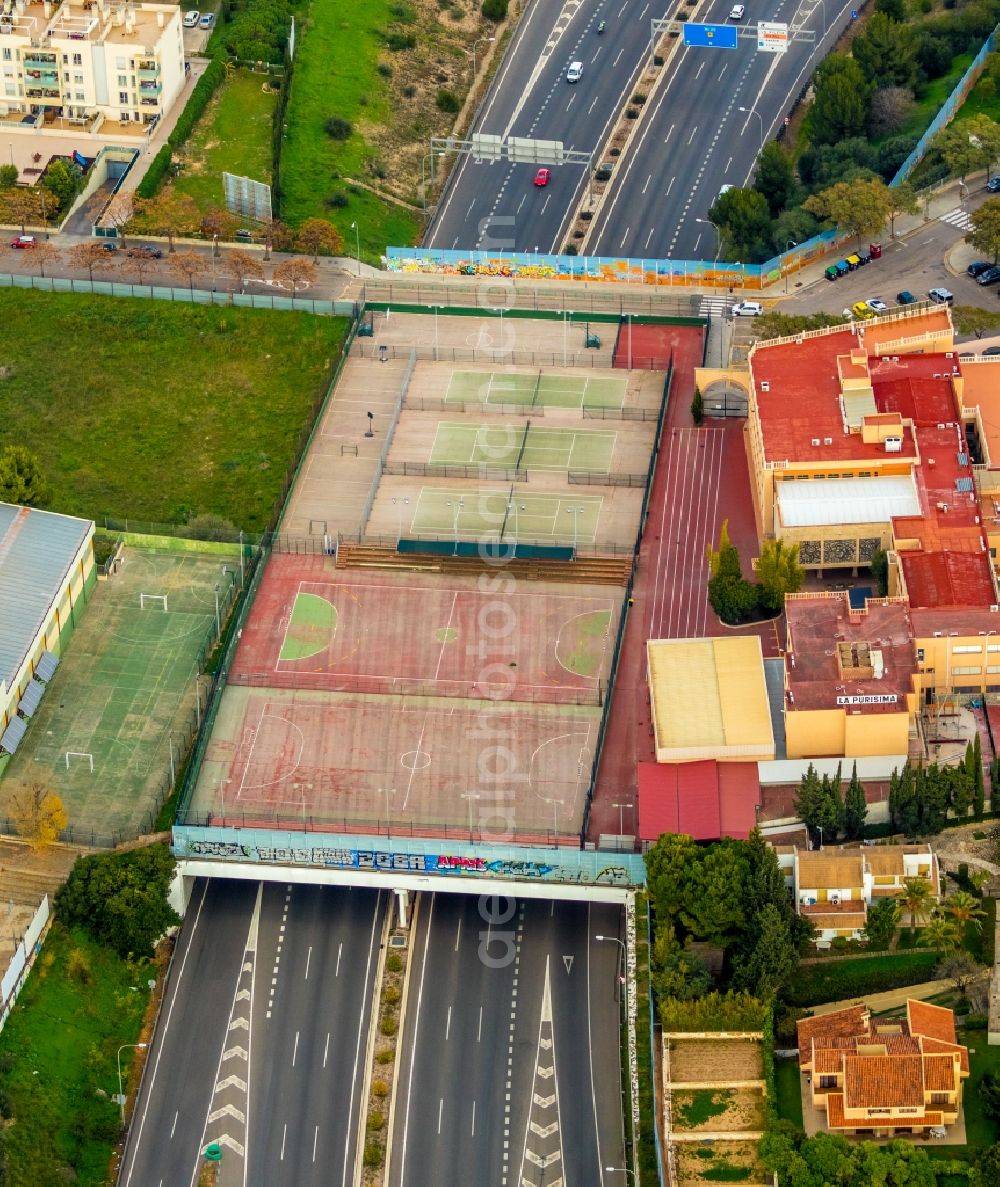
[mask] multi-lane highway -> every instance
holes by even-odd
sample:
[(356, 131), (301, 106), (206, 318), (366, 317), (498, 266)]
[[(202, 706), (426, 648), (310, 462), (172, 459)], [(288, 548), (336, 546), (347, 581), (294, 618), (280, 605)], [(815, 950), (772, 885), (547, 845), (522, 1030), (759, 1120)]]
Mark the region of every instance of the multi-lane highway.
[(360, 1117), (372, 994), (388, 895), (369, 890), (214, 881), (197, 886), (182, 930), (160, 1022), (135, 1113), (119, 1179), (121, 1187), (193, 1187), (204, 1145), (221, 1138), (227, 1173), (250, 1187), (295, 1183), (296, 1187), (341, 1187), (354, 1182), (362, 1127)]
[[(757, 52), (755, 37), (740, 37), (736, 51), (678, 46), (632, 146), (617, 171), (611, 194), (596, 219), (587, 249), (589, 255), (700, 259), (715, 257), (718, 241), (705, 216), (724, 184), (746, 185), (763, 142), (771, 138), (848, 20), (854, 0), (780, 0), (763, 12), (750, 0), (741, 28), (748, 34), (760, 19), (795, 25), (815, 35), (815, 41), (794, 40), (784, 55)], [(561, 140), (566, 147), (591, 153), (602, 143), (624, 100), (634, 91), (649, 49), (649, 18), (664, 16), (664, 5), (650, 0), (586, 0), (561, 6), (553, 0), (536, 0), (527, 10), (475, 124), (475, 132)], [(570, 229), (570, 215), (587, 190), (587, 170), (568, 165), (554, 168), (548, 186), (533, 186), (534, 166), (476, 162), (465, 156), (457, 162), (425, 241), (440, 248), (561, 251)], [(699, 22), (726, 23), (731, 0), (708, 0), (695, 11)], [(580, 82), (566, 83), (566, 67), (573, 59), (584, 63)], [(604, 35), (594, 31), (602, 18), (607, 23)]]
[(622, 1178), (606, 1175), (605, 1166), (621, 1166), (624, 1158), (619, 1060), (619, 1008), (615, 998), (619, 945), (595, 940), (597, 934), (619, 935), (620, 911), (614, 906), (437, 894), (423, 896), (411, 947), (411, 973), (389, 1175), (390, 1187), (422, 1187), (429, 1183), (475, 1182), (485, 1187), (511, 1183), (538, 1185), (560, 1180), (569, 1187), (614, 1187)]

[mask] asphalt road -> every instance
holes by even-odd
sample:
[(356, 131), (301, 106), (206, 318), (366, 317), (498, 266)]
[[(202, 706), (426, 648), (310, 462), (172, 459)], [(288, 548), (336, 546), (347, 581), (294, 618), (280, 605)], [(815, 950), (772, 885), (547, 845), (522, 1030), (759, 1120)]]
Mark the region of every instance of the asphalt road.
[[(566, 148), (592, 153), (633, 86), (649, 46), (649, 18), (662, 12), (648, 0), (533, 0), (521, 21), (472, 132), (562, 141)], [(499, 162), (476, 164), (471, 157), (459, 158), (424, 241), (430, 247), (502, 250), (551, 250), (578, 186), (586, 183), (587, 169), (568, 165), (553, 168), (548, 187), (534, 187), (535, 165)], [(573, 85), (565, 81), (566, 67), (575, 59), (583, 63), (582, 79)], [(597, 35), (596, 25), (603, 18), (607, 31)]]
[[(215, 1122), (244, 1147), (245, 1155), (223, 1148), (226, 1182), (241, 1181), (252, 1187), (294, 1183), (298, 1187), (343, 1187), (354, 1180), (371, 998), (387, 897), (371, 891), (265, 884), (256, 936), (248, 949), (258, 884), (215, 880), (195, 892), (185, 923), (146, 1078), (136, 1110), (120, 1181), (121, 1187), (192, 1187), (204, 1144), (217, 1133), (206, 1125), (227, 1106), (238, 1111)], [(252, 981), (240, 981), (241, 970), (253, 969)], [(250, 1054), (223, 1059), (236, 1048)]]
[[(603, 1167), (623, 1164), (623, 1147), (616, 988), (618, 945), (594, 941), (594, 933), (618, 934), (620, 912), (612, 906), (487, 899), (462, 895), (424, 896), (412, 942), (412, 967), (403, 1044), (399, 1056), (399, 1083), (389, 1180), (391, 1187), (424, 1187), (429, 1183), (475, 1182), (478, 1187), (500, 1187), (503, 1182), (540, 1185), (561, 1176), (566, 1187), (616, 1187), (622, 1176), (606, 1176)], [(539, 1106), (543, 1093), (555, 1099)]]
[[(740, 38), (736, 51), (684, 47), (677, 49), (670, 72), (630, 151), (612, 198), (605, 203), (589, 243), (588, 254), (698, 260), (715, 258), (719, 242), (706, 214), (724, 185), (743, 186), (752, 178), (756, 158), (765, 140), (773, 138), (802, 88), (849, 21), (852, 3), (780, 0), (775, 7), (762, 11), (750, 0), (742, 28), (755, 30), (758, 19), (798, 24), (817, 34), (816, 42), (794, 41), (782, 56), (757, 52), (755, 38)], [(697, 14), (700, 22), (725, 23), (731, 0), (715, 0)]]

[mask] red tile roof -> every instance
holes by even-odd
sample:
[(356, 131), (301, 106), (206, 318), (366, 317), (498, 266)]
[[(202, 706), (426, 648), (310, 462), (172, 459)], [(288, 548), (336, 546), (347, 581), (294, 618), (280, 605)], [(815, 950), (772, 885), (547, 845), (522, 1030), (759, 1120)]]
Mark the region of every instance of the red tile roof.
[(861, 1033), (867, 1033), (867, 1021), (870, 1011), (863, 1005), (856, 1005), (822, 1015), (797, 1020), (797, 1034), (800, 1063), (804, 1065), (808, 1064), (811, 1053), (813, 1039), (821, 1037), (827, 1041), (838, 1037), (850, 1039)]
[(954, 1045), (956, 1040), (954, 1013), (949, 1009), (910, 998), (907, 1002), (907, 1018), (911, 1033)]
[(924, 1106), (923, 1071), (921, 1055), (846, 1055), (844, 1062), (844, 1110), (867, 1108), (900, 1108)]

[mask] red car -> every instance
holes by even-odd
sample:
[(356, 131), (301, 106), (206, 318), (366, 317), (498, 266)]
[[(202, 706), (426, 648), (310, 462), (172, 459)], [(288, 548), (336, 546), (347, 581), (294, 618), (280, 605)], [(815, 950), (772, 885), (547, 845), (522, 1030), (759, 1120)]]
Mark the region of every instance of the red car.
[(540, 187), (548, 186), (551, 174), (550, 169), (544, 167), (538, 169), (534, 178), (534, 185)]
[(34, 236), (22, 235), (11, 241), (10, 246), (14, 249), (29, 249), (36, 247), (36, 241)]

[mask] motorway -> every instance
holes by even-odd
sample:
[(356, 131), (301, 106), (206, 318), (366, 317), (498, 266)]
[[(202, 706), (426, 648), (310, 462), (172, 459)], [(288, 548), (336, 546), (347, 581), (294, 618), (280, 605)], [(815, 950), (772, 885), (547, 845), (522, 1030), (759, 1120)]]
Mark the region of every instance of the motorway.
[(388, 896), (369, 891), (214, 880), (197, 884), (180, 935), (157, 1031), (137, 1103), (118, 1182), (123, 1187), (193, 1187), (203, 1148), (209, 1141), (223, 1139), (224, 1183), (261, 1187), (285, 1183), (303, 1187), (338, 1187), (354, 1181), (371, 996)]
[(560, 1179), (568, 1187), (617, 1187), (624, 1176), (606, 1173), (604, 1167), (622, 1167), (624, 1157), (616, 979), (619, 944), (596, 941), (595, 934), (619, 935), (620, 912), (615, 906), (440, 894), (422, 896), (411, 947), (411, 968), (388, 1181), (391, 1187), (425, 1187), (429, 1183), (475, 1182), (478, 1187), (500, 1187), (504, 1182), (539, 1186)]
[[(784, 55), (757, 53), (755, 36), (741, 36), (736, 50), (678, 47), (662, 83), (597, 219), (586, 251), (590, 255), (691, 259), (714, 258), (717, 247), (716, 231), (704, 220), (723, 184), (746, 185), (763, 142), (774, 135), (822, 56), (829, 52), (847, 22), (854, 0), (781, 0), (765, 13), (756, 12), (752, 0), (741, 28), (745, 34), (755, 31), (758, 18), (798, 25), (817, 34), (815, 42), (793, 41)], [(649, 49), (649, 17), (664, 14), (645, 0), (570, 2), (561, 10), (552, 0), (537, 0), (526, 12), (475, 124), (474, 132), (562, 140), (567, 148), (591, 152), (603, 141), (625, 98), (633, 91)], [(554, 167), (548, 187), (533, 186), (534, 166), (476, 162), (462, 156), (449, 182), (424, 244), (442, 248), (558, 252), (569, 230), (569, 214), (586, 193), (587, 172), (576, 166)], [(695, 12), (699, 22), (726, 23), (731, 0), (709, 0)], [(585, 64), (580, 83), (566, 84), (564, 70), (573, 58)], [(608, 22), (602, 37), (593, 31), (600, 18)]]

